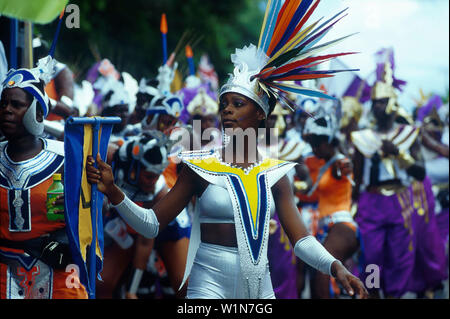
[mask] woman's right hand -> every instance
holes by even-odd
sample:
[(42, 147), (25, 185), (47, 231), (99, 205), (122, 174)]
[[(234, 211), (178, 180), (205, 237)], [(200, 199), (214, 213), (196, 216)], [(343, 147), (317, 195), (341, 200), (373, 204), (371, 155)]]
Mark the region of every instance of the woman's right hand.
[(115, 186), (114, 182), (114, 178), (111, 167), (106, 163), (102, 160), (99, 154), (97, 154), (97, 164), (98, 168), (93, 167), (94, 161), (93, 157), (89, 155), (87, 158), (87, 163), (86, 167), (87, 179), (89, 183), (93, 184), (97, 184), (97, 189), (104, 194), (109, 197), (114, 191)]

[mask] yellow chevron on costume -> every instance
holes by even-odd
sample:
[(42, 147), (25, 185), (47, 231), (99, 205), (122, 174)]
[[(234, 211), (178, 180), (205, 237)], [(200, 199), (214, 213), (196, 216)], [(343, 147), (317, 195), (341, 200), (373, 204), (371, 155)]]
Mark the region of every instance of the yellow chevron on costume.
[(259, 165), (254, 167), (247, 175), (243, 169), (229, 166), (221, 162), (215, 157), (208, 157), (203, 159), (188, 159), (185, 161), (203, 170), (216, 174), (228, 174), (238, 176), (240, 181), (243, 185), (242, 190), (246, 198), (246, 202), (248, 206), (248, 210), (251, 214), (252, 222), (252, 233), (254, 238), (257, 237), (257, 223), (259, 215), (259, 204), (261, 200), (261, 196), (258, 181), (259, 174), (265, 171), (275, 167), (285, 162), (285, 161), (267, 158), (262, 161)]
[[(83, 167), (81, 180), (81, 184), (79, 206), (79, 222), (78, 226), (80, 250), (83, 258), (86, 262), (86, 255), (87, 251), (86, 247), (91, 245), (92, 241), (92, 230), (91, 207), (91, 184), (87, 181), (86, 168), (87, 156), (92, 154), (92, 141), (93, 131), (91, 125), (84, 125), (83, 148)], [(96, 253), (98, 257), (103, 258), (97, 236), (96, 241)], [(100, 126), (98, 137), (99, 135), (99, 142), (100, 144), (101, 132), (101, 128)]]

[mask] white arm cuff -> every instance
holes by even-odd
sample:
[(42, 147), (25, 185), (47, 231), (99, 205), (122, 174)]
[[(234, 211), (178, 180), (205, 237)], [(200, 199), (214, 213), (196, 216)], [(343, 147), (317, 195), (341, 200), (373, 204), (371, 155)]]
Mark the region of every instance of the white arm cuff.
[(295, 245), (294, 250), (295, 255), (302, 260), (312, 267), (322, 272), (331, 276), (331, 266), (333, 262), (337, 260), (320, 244), (314, 236), (309, 235), (299, 239)]
[(112, 205), (119, 213), (129, 226), (131, 226), (134, 230), (142, 235), (147, 238), (154, 238), (158, 235), (159, 227), (159, 223), (157, 217), (152, 209), (145, 209), (132, 202), (126, 195), (124, 200), (117, 205)]

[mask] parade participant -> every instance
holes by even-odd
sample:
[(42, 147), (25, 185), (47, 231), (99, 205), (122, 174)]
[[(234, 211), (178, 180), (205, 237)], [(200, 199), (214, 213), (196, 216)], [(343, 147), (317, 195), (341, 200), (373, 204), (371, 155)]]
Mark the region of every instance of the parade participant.
[[(183, 108), (183, 102), (179, 96), (171, 93), (170, 88), (174, 75), (177, 64), (169, 61), (158, 69), (158, 75), (156, 79), (157, 86), (155, 87), (148, 85), (145, 86), (145, 98), (148, 104), (146, 115), (141, 122), (142, 131), (151, 130), (157, 130), (165, 134), (175, 141), (177, 139), (173, 135), (174, 131), (179, 127), (179, 123), (178, 119)], [(169, 164), (163, 173), (166, 182), (169, 188), (172, 188), (176, 181), (179, 171), (177, 167), (177, 163), (171, 158)], [(176, 150), (169, 150), (169, 158), (177, 151)]]
[(176, 68), (176, 64), (172, 67), (166, 64), (158, 68), (158, 77), (151, 83), (157, 83), (156, 87), (147, 84), (143, 90), (148, 95), (146, 100), (149, 104), (147, 108), (146, 115), (143, 119), (141, 124), (143, 130), (158, 130), (169, 135), (177, 123), (183, 107), (183, 103), (180, 97), (171, 93), (170, 86), (174, 78)]
[[(0, 295), (2, 299), (18, 298), (67, 299), (87, 298), (87, 294), (77, 275), (66, 271), (67, 265), (73, 263), (66, 234), (63, 211), (59, 211), (60, 218), (48, 220), (47, 209), (54, 205), (64, 205), (64, 199), (60, 197), (53, 203), (47, 203), (47, 191), (53, 182), (53, 174), (62, 172), (64, 161), (64, 148), (62, 142), (41, 138), (44, 127), (43, 121), (50, 111), (50, 101), (44, 90), (45, 83), (49, 82), (55, 62), (49, 56), (38, 61), (38, 66), (33, 69), (10, 70), (2, 85), (0, 105), (0, 129), (6, 138), (5, 142), (0, 143)], [(75, 280), (70, 280), (73, 285), (66, 285), (70, 275)]]
[[(381, 70), (378, 74), (377, 80), (372, 89), (372, 112), (376, 121), (376, 128), (352, 132), (352, 142), (356, 148), (353, 161), (355, 178), (355, 186), (353, 194), (354, 200), (358, 202), (358, 211), (355, 219), (359, 226), (362, 244), (364, 248), (364, 261), (363, 270), (369, 264), (378, 265), (380, 276), (380, 289), (373, 288), (372, 293), (373, 297), (380, 297), (380, 291), (389, 297), (400, 297), (408, 291), (408, 285), (414, 269), (415, 251), (416, 244), (412, 221), (412, 216), (414, 212), (411, 200), (411, 178), (422, 182), (425, 177), (425, 170), (417, 139), (418, 129), (413, 126), (395, 124), (396, 114), (396, 94), (394, 86), (392, 64), (388, 58), (381, 60)], [(366, 272), (361, 274), (364, 280)]]
[(449, 145), (448, 104), (444, 105), (440, 97), (434, 95), (425, 105), (419, 109), (422, 112), (418, 113), (417, 120), (421, 125), (421, 131), (420, 135), (422, 144), (422, 151), (424, 155), (427, 174), (431, 182), (436, 204), (437, 223), (442, 237), (448, 248), (448, 241), (449, 229), (448, 225), (449, 215)]
[[(136, 105), (133, 111), (128, 120), (129, 125), (133, 125), (133, 129), (136, 131), (142, 131), (141, 121), (145, 118), (147, 110), (150, 106), (151, 101), (154, 96), (158, 95), (158, 92), (156, 88), (158, 83), (156, 79), (152, 79), (148, 80), (144, 78), (142, 78), (139, 83), (138, 91), (136, 95)], [(126, 128), (128, 132), (131, 128)]]
[[(357, 226), (352, 217), (350, 210), (352, 202), (351, 196), (352, 192), (351, 165), (350, 160), (339, 152), (339, 141), (337, 137), (339, 128), (336, 118), (329, 112), (322, 112), (307, 120), (304, 132), (304, 138), (310, 144), (314, 154), (318, 158), (324, 160), (324, 164), (320, 166), (317, 176), (310, 179), (314, 184), (304, 190), (310, 196), (315, 192), (317, 196), (319, 217), (316, 235), (318, 239), (331, 254), (343, 263), (355, 253), (358, 247), (356, 234)], [(330, 280), (329, 276), (316, 272), (314, 280), (315, 287), (313, 297), (322, 299), (330, 298)]]
[[(221, 88), (219, 108), (223, 126), (230, 131), (230, 142), (221, 150), (187, 152), (181, 155), (185, 165), (171, 191), (150, 210), (141, 209), (130, 201), (114, 183), (111, 168), (98, 157), (99, 169), (94, 168), (91, 163), (87, 167), (88, 181), (97, 184), (98, 190), (106, 194), (123, 218), (139, 232), (150, 238), (157, 236), (159, 229), (163, 229), (186, 206), (194, 195), (198, 200), (197, 211), (194, 217), (184, 281), (190, 275), (186, 298), (273, 298), (274, 294), (267, 266), (267, 252), (268, 224), (272, 209), (276, 208), (282, 225), (298, 257), (323, 272), (335, 276), (350, 294), (366, 298), (366, 290), (360, 281), (350, 273), (338, 260), (331, 256), (315, 238), (308, 235), (295, 204), (289, 179), (284, 175), (296, 164), (262, 157), (258, 153), (256, 141), (244, 136), (242, 152), (236, 153), (236, 142), (241, 131), (248, 129), (254, 133), (262, 125), (275, 106), (276, 97), (283, 88), (300, 93), (323, 95), (319, 92), (303, 91), (300, 87), (281, 83), (287, 77), (279, 75), (284, 71), (295, 77), (314, 78), (314, 71), (304, 66), (311, 61), (306, 58), (290, 64), (289, 60), (303, 53), (302, 59), (315, 49), (302, 50), (317, 38), (305, 31), (310, 36), (299, 39), (297, 32), (315, 8), (318, 2), (307, 11), (308, 5), (301, 6), (295, 1), (285, 1), (282, 9), (280, 2), (269, 3), (266, 13), (271, 13), (262, 29), (259, 48), (253, 45), (239, 49), (231, 56), (235, 66), (234, 71), (228, 82)], [(290, 13), (298, 10), (301, 14), (296, 15), (291, 23), (299, 29), (287, 28), (292, 17)], [(273, 21), (279, 21), (275, 34), (269, 32)], [(284, 44), (293, 35), (290, 51)], [(271, 69), (273, 78), (265, 72)], [(89, 163), (93, 162), (93, 158), (88, 158)], [(304, 67), (297, 68), (301, 62)]]
[(414, 272), (409, 289), (421, 296), (432, 298), (435, 291), (440, 290), (442, 281), (449, 277), (445, 253), (446, 236), (441, 236), (437, 213), (442, 213), (440, 208), (439, 193), (448, 192), (448, 146), (440, 142), (444, 124), (439, 116), (438, 111), (442, 106), (442, 102), (439, 96), (432, 96), (427, 104), (418, 109), (417, 123), (421, 124), (419, 139), (421, 143), (421, 148), (424, 158), (427, 175), (423, 181), (414, 181), (412, 185), (412, 201), (414, 205), (415, 232), (417, 236), (417, 252)]
[(420, 131), (421, 142), (427, 173), (433, 184), (438, 184), (448, 182), (449, 170), (448, 171), (449, 157), (449, 147), (443, 143), (445, 123), (443, 119), (439, 115), (441, 108), (445, 108), (440, 97), (436, 95), (430, 98), (427, 103), (416, 110), (416, 123), (421, 126)]

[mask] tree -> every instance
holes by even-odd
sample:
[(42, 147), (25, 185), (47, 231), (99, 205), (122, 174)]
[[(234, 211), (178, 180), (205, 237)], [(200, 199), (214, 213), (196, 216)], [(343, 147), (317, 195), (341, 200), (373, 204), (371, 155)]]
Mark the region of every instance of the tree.
[[(245, 0), (238, 1), (222, 0), (154, 0), (150, 1), (140, 0), (125, 1), (121, 0), (77, 0), (69, 2), (80, 6), (80, 29), (62, 28), (60, 34), (56, 50), (55, 57), (70, 66), (77, 76), (77, 81), (83, 79), (87, 71), (98, 59), (109, 58), (119, 71), (127, 71), (136, 78), (156, 76), (157, 69), (162, 63), (162, 48), (161, 35), (159, 30), (161, 14), (166, 12), (169, 32), (167, 38), (169, 52), (173, 51), (184, 32), (190, 31), (190, 40), (200, 40), (194, 47), (194, 60), (197, 64), (202, 53), (208, 54), (219, 75), (221, 83), (226, 79), (228, 73), (232, 72), (230, 55), (235, 49), (251, 43), (257, 44), (265, 7), (265, 1)], [(57, 20), (48, 25), (35, 25), (35, 34), (39, 34), (50, 43), (56, 28)], [(183, 75), (187, 75), (187, 64), (183, 47), (178, 57), (180, 71), (186, 71)]]

